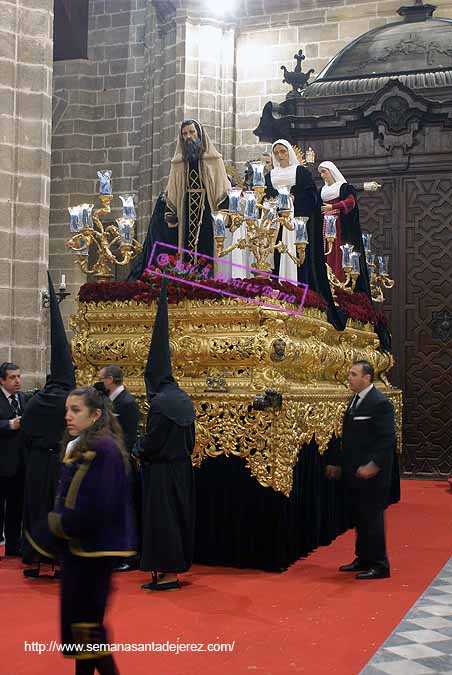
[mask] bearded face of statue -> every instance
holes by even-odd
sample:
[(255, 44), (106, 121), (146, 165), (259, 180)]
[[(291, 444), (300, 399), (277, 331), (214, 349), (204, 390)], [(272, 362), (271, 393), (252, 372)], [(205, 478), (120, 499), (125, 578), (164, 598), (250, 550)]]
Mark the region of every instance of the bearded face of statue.
[(190, 123), (182, 127), (181, 133), (184, 149), (184, 156), (189, 163), (194, 164), (199, 160), (201, 153), (202, 146), (195, 123)]

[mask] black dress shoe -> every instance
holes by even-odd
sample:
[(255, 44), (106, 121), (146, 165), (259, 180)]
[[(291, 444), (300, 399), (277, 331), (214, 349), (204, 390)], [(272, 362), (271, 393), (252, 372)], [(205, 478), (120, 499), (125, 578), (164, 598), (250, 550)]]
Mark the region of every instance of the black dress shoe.
[(352, 563), (340, 566), (338, 571), (345, 572), (352, 572), (365, 571), (369, 569), (369, 565), (356, 558)]
[(134, 563), (123, 562), (115, 566), (113, 569), (114, 572), (119, 572), (132, 571), (137, 569), (137, 565)]
[(39, 578), (40, 574), (40, 569), (41, 568), (38, 567), (34, 568), (27, 568), (23, 570), (23, 576), (27, 578), (35, 578), (33, 579)]
[(367, 571), (363, 571), (357, 574), (356, 578), (360, 580), (380, 579), (389, 578), (390, 576), (390, 572), (389, 568), (384, 568), (370, 567)]
[(146, 584), (144, 584), (140, 587), (144, 590), (155, 591), (159, 591), (178, 590), (182, 587), (179, 580), (172, 580), (174, 581), (162, 582), (158, 583), (152, 581)]

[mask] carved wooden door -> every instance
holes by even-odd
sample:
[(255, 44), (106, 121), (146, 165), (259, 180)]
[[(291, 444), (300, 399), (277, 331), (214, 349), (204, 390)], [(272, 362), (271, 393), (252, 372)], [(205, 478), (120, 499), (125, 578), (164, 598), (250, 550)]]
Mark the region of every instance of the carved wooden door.
[(393, 336), (393, 350), (397, 365), (392, 374), (392, 383), (401, 387), (404, 393), (404, 431), (403, 468), (405, 473), (442, 477), (452, 472), (452, 434), (450, 430), (452, 414), (452, 179), (451, 175), (429, 174), (423, 176), (383, 179), (384, 187), (380, 192), (360, 200), (362, 227), (373, 233), (374, 250), (391, 256), (390, 273), (396, 280), (396, 287), (387, 293), (387, 300), (383, 306), (389, 315)]

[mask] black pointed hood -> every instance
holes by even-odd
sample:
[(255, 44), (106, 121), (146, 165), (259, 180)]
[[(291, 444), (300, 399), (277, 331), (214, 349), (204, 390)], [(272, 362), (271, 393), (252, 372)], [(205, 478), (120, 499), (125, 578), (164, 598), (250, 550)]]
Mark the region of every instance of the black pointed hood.
[(171, 358), (169, 340), (168, 306), (166, 289), (167, 281), (163, 277), (157, 312), (155, 319), (148, 357), (144, 373), (147, 399), (151, 406), (151, 413), (160, 413), (182, 427), (192, 423), (195, 418), (195, 411), (190, 397), (178, 386), (172, 374)]
[(48, 277), (50, 304), (50, 332), (51, 348), (50, 375), (46, 386), (53, 384), (59, 385), (69, 391), (76, 386), (75, 376), (71, 351), (67, 338), (58, 302), (49, 272)]
[(58, 448), (65, 428), (65, 405), (66, 399), (71, 390), (75, 388), (76, 383), (70, 348), (67, 339), (58, 303), (50, 276), (48, 273), (50, 308), (50, 322), (51, 352), (50, 373), (47, 378), (44, 388), (34, 395), (26, 406), (21, 422), (21, 429), (27, 439), (31, 439), (34, 447), (43, 449)]
[(144, 373), (147, 397), (148, 401), (160, 391), (165, 384), (175, 384), (172, 372), (169, 338), (168, 313), (167, 290), (166, 292), (167, 282), (163, 277), (157, 310), (146, 367)]

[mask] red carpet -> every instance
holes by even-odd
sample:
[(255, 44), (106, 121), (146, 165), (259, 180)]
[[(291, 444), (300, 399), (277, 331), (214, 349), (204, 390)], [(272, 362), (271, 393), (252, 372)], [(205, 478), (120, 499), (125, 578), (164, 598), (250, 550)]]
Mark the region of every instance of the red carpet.
[[(281, 675), (293, 673), (354, 675), (358, 673), (451, 556), (452, 496), (447, 482), (403, 481), (402, 502), (388, 509), (387, 522), (389, 551), (393, 575), (389, 580), (357, 582), (352, 575), (337, 573), (337, 566), (353, 559), (353, 532), (348, 532), (327, 548), (322, 548), (281, 574), (196, 566), (184, 578), (187, 585), (180, 592), (146, 593), (139, 588), (146, 576), (139, 572), (114, 575), (115, 588), (108, 614), (112, 641), (124, 643), (235, 643), (233, 653), (133, 653), (116, 655), (122, 675), (194, 675), (200, 673), (223, 675), (227, 673)], [(0, 580), (2, 619), (0, 627), (0, 656), (3, 674), (62, 675), (73, 672), (74, 664), (56, 653), (24, 653), (24, 641), (45, 643), (58, 639), (58, 590), (56, 582), (24, 580), (20, 565), (15, 559), (0, 561)]]

